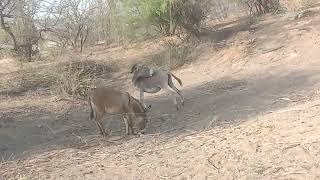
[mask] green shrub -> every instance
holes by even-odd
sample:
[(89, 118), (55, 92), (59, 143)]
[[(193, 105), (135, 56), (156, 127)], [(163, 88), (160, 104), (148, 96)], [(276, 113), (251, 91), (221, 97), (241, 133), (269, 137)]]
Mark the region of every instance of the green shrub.
[(202, 9), (197, 3), (189, 0), (124, 0), (125, 4), (126, 15), (128, 20), (128, 24), (137, 28), (143, 26), (147, 29), (151, 26), (161, 33), (165, 35), (172, 35), (176, 33), (176, 28), (179, 27), (184, 29), (188, 31), (193, 31), (198, 28), (199, 28), (200, 24), (204, 17)]

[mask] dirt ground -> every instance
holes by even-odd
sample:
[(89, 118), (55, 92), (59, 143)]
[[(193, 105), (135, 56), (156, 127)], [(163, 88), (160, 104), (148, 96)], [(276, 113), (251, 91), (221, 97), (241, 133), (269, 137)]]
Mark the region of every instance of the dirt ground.
[[(202, 33), (201, 40), (192, 52), (191, 62), (172, 72), (183, 80), (182, 92), (185, 98), (185, 106), (177, 112), (165, 93), (146, 95), (148, 104), (152, 104), (146, 135), (140, 136), (124, 136), (125, 130), (124, 123), (115, 115), (107, 126), (111, 136), (104, 139), (100, 137), (94, 122), (89, 121), (89, 109), (86, 102), (81, 101), (60, 99), (54, 96), (32, 92), (25, 92), (20, 95), (0, 93), (0, 154), (2, 158), (0, 166), (0, 179), (163, 179), (320, 179), (320, 96), (319, 92), (320, 82), (320, 9), (316, 6), (308, 16), (295, 20), (291, 14), (266, 15), (256, 22), (247, 18), (222, 24), (213, 31), (207, 30)], [(116, 64), (119, 68), (118, 72), (113, 72), (98, 80), (103, 85), (116, 87), (125, 90), (138, 98), (138, 92), (131, 84), (128, 67), (134, 63), (158, 53), (163, 39), (157, 39), (140, 45), (138, 49), (133, 45), (127, 49), (102, 47), (88, 50), (94, 60)], [(15, 65), (13, 61), (5, 59), (0, 61), (0, 74), (4, 79), (19, 69), (6, 67)]]

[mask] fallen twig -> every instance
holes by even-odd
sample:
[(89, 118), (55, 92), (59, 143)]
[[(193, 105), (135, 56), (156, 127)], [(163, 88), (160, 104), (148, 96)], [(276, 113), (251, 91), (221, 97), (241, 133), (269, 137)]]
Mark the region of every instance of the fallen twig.
[(212, 161), (211, 158), (217, 154), (218, 153), (213, 153), (207, 160), (211, 166), (215, 168), (216, 170), (220, 170), (219, 169)]
[(263, 51), (262, 54), (264, 54), (278, 50), (286, 46), (282, 45), (281, 45), (276, 47), (275, 47), (268, 50)]
[(206, 129), (207, 129), (211, 128), (212, 124), (217, 121), (218, 117), (219, 116), (214, 116), (207, 126)]
[(157, 176), (163, 179), (171, 179), (182, 174), (183, 173), (185, 168), (184, 167), (181, 171), (180, 169), (180, 172), (174, 175), (170, 176), (163, 176), (159, 175)]

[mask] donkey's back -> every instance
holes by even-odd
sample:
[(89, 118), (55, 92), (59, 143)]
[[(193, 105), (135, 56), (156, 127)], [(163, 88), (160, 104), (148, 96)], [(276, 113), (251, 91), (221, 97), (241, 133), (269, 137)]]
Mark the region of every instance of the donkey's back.
[(127, 113), (125, 112), (130, 110), (128, 108), (130, 95), (128, 93), (124, 93), (120, 91), (116, 90), (112, 88), (102, 87), (104, 88), (96, 88), (92, 89), (91, 97), (90, 95), (91, 100), (99, 111), (104, 113), (108, 112), (109, 113)]

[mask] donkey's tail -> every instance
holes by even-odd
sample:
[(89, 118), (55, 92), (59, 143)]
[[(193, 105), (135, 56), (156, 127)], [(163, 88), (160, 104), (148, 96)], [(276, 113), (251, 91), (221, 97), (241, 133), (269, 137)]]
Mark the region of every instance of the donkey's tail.
[(181, 86), (183, 86), (181, 79), (180, 79), (176, 76), (170, 72), (169, 71), (169, 75), (170, 75), (176, 79), (180, 85)]

